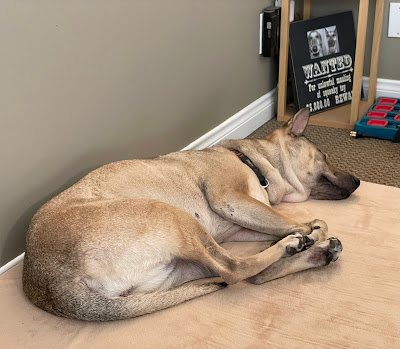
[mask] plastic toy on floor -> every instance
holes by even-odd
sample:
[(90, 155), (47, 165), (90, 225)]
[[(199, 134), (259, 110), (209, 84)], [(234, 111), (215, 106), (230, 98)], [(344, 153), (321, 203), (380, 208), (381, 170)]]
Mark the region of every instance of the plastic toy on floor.
[(395, 142), (400, 142), (400, 98), (378, 97), (376, 101), (360, 120), (357, 121), (355, 125), (354, 130), (350, 132), (350, 136), (357, 138), (366, 137), (371, 137), (385, 139)]

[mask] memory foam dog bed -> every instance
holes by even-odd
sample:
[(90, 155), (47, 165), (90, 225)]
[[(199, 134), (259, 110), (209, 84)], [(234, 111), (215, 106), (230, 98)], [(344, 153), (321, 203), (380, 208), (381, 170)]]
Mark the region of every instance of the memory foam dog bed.
[[(275, 207), (280, 211), (292, 216), (303, 222), (316, 218), (324, 219), (330, 228), (329, 235), (337, 237), (342, 241), (344, 250), (338, 261), (326, 267), (304, 271), (258, 286), (243, 282), (212, 294), (204, 296), (169, 309), (134, 319), (108, 323), (89, 323), (56, 317), (37, 308), (26, 299), (22, 291), (21, 282), (22, 263), (0, 276), (0, 348), (7, 348), (193, 348), (306, 348), (361, 348), (399, 349), (400, 342), (400, 189), (363, 182), (361, 186), (349, 199), (342, 201), (309, 201), (299, 204), (282, 204)], [(224, 247), (242, 254), (250, 254), (259, 251), (262, 243), (226, 243)]]

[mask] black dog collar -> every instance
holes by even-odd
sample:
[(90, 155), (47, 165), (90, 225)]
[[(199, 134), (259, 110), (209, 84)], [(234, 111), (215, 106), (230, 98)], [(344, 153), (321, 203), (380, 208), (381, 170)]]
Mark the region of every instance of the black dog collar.
[(262, 187), (265, 189), (269, 186), (269, 182), (268, 181), (262, 174), (259, 168), (256, 166), (254, 164), (248, 157), (239, 151), (235, 149), (231, 148), (229, 148), (229, 150), (235, 153), (243, 163), (250, 167), (256, 175), (257, 176)]

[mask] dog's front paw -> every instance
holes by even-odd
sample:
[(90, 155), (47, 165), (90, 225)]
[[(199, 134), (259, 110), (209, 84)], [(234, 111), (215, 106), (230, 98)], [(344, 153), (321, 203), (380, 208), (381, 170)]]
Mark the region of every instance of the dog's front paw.
[(282, 247), (283, 251), (283, 256), (281, 257), (286, 257), (291, 256), (295, 254), (304, 250), (305, 244), (304, 238), (302, 234), (298, 233), (294, 233), (294, 234), (289, 235), (283, 239), (278, 242), (278, 244)]
[(311, 229), (311, 231), (317, 230), (321, 230), (325, 232), (326, 234), (328, 231), (328, 227), (325, 221), (318, 219), (316, 219), (310, 222), (304, 223), (306, 225), (310, 227)]
[(332, 262), (335, 262), (339, 257), (343, 249), (342, 245), (339, 239), (332, 237), (319, 244), (309, 251), (313, 253), (309, 256), (308, 261), (315, 266), (322, 266), (327, 265)]
[(306, 225), (310, 227), (312, 229), (311, 233), (305, 236), (305, 244), (307, 248), (317, 243), (324, 241), (326, 237), (328, 230), (327, 224), (324, 221), (316, 219), (311, 222), (306, 223)]

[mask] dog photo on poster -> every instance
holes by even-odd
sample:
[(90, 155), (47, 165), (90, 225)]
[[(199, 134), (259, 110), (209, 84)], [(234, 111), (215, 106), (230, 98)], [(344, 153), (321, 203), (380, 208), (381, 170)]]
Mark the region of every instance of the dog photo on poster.
[(351, 102), (352, 98), (352, 91), (355, 53), (356, 41), (352, 11), (291, 23), (289, 39), (290, 51), (290, 70), (292, 75), (294, 99), (296, 108), (310, 107), (310, 113), (316, 113)]

